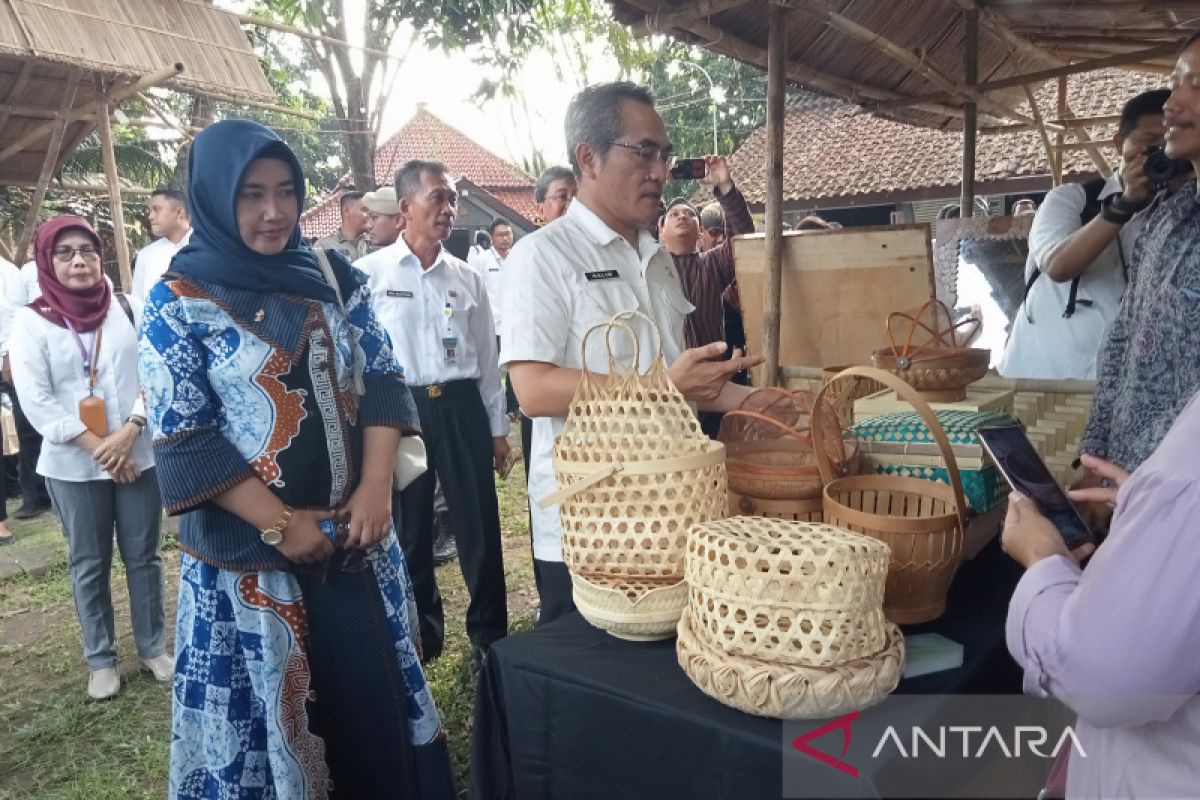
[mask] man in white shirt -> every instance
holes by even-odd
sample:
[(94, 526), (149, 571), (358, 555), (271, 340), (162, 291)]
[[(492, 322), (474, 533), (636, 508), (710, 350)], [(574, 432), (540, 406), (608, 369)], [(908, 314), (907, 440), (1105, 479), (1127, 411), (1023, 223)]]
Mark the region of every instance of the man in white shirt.
[[(521, 239), (509, 256), (503, 292), (503, 356), (523, 411), (534, 419), (529, 489), (533, 526), (535, 569), (541, 603), (540, 623), (551, 621), (572, 609), (570, 575), (562, 562), (558, 506), (542, 509), (536, 502), (557, 488), (552, 466), (553, 440), (561, 431), (580, 376), (582, 338), (588, 328), (626, 310), (639, 309), (657, 323), (671, 379), (684, 395), (704, 410), (725, 411), (738, 407), (752, 390), (729, 383), (729, 377), (762, 361), (737, 354), (724, 361), (725, 342), (684, 350), (684, 317), (694, 309), (685, 297), (671, 257), (651, 236), (648, 227), (655, 222), (674, 152), (650, 92), (626, 81), (590, 86), (574, 98), (568, 110), (565, 128), (570, 163), (579, 180), (578, 194), (562, 218)], [(648, 369), (655, 356), (656, 335), (637, 317), (627, 320), (642, 342), (639, 369)], [(589, 341), (589, 369), (605, 370), (604, 336)], [(615, 336), (611, 339), (617, 363), (628, 363), (634, 353), (627, 337)]]
[[(501, 323), (500, 294), (505, 260), (513, 245), (514, 236), (511, 224), (504, 218), (495, 218), (489, 226), (488, 233), (492, 247), (478, 251), (473, 265), (484, 276), (487, 293), (492, 310), (498, 351), (500, 347)], [(510, 380), (506, 383), (505, 408), (510, 419), (515, 419), (518, 412), (518, 405), (511, 386)]]
[(406, 228), (394, 244), (355, 262), (367, 275), (375, 313), (392, 340), (394, 352), (416, 401), (428, 454), (429, 470), (394, 499), (394, 516), (411, 575), (419, 616), (425, 659), (434, 658), (442, 651), (444, 616), (433, 567), (433, 496), (435, 477), (441, 480), (458, 546), (459, 561), (470, 596), (466, 622), (474, 663), (507, 631), (506, 591), (501, 548), (499, 511), (492, 470), (504, 467), (509, 457), (507, 438), (509, 423), (504, 411), (492, 314), (482, 275), (442, 247), (454, 227), (458, 195), (442, 163), (411, 160), (396, 172), (395, 189)]
[(184, 194), (174, 189), (158, 188), (151, 195), (148, 207), (148, 216), (151, 232), (157, 239), (138, 253), (135, 261), (131, 286), (128, 293), (142, 302), (150, 289), (168, 269), (173, 257), (190, 239), (191, 228)]
[(1010, 378), (1066, 379), (1096, 379), (1098, 351), (1124, 293), (1135, 244), (1145, 216), (1137, 211), (1148, 204), (1154, 192), (1143, 171), (1147, 148), (1163, 143), (1163, 108), (1170, 91), (1164, 89), (1140, 93), (1125, 104), (1114, 143), (1122, 157), (1121, 170), (1102, 183), (1064, 184), (1050, 191), (1037, 211), (1029, 238), (1029, 254), (1026, 265), (1026, 297), (1013, 322), (1011, 332), (997, 367), (1000, 374)]

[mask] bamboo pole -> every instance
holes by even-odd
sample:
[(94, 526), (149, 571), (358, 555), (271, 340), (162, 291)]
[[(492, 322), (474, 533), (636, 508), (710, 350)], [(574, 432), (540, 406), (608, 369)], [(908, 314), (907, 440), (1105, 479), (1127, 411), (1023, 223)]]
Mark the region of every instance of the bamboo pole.
[(13, 106), (10, 102), (23, 92), (34, 70), (35, 61), (28, 60), (23, 63), (17, 78), (10, 86), (3, 103), (0, 103), (0, 130), (4, 127), (13, 112)]
[(114, 149), (109, 108), (109, 99), (105, 94), (102, 77), (97, 73), (96, 80), (96, 115), (106, 178), (108, 183), (110, 215), (112, 220), (114, 244), (117, 254), (120, 282), (119, 289), (127, 293), (132, 285), (132, 269), (129, 248), (125, 233), (123, 205)]
[(1032, 89), (1027, 84), (1023, 87), (1034, 118), (1039, 123), (1036, 127), (1046, 153), (1052, 177), (1053, 186), (1059, 186), (1062, 182), (1062, 175), (1061, 166), (1058, 162), (1049, 135), (1045, 126), (1042, 122), (1042, 116)]
[[(1059, 67), (979, 83), (975, 88), (979, 92), (987, 92), (1020, 86), (1027, 83), (1036, 84), (1055, 78), (1113, 67), (1133, 65), (1146, 60), (1175, 54), (1178, 48), (1176, 43), (1099, 58), (1085, 60)], [(918, 103), (943, 102), (948, 92), (940, 91), (866, 105), (868, 111), (883, 111), (906, 107), (915, 107)]]
[[(1057, 78), (1057, 112), (1060, 119), (1065, 118), (1067, 109), (1068, 77), (1064, 75)], [(1056, 135), (1056, 165), (1055, 169), (1062, 175), (1064, 160), (1063, 151), (1061, 148), (1066, 138), (1062, 132)]]
[(776, 386), (779, 382), (782, 271), (783, 251), (783, 154), (786, 93), (785, 88), (788, 40), (787, 31), (787, 9), (773, 1), (769, 6), (768, 66), (767, 75), (767, 185), (766, 189), (765, 240), (768, 279), (764, 296), (763, 326), (764, 386)]
[[(807, 0), (800, 7), (804, 10), (822, 19), (832, 27), (852, 38), (868, 45), (907, 67), (944, 91), (963, 98), (990, 110), (994, 114), (1033, 124), (1032, 119), (975, 90), (971, 81), (965, 85), (956, 83), (926, 61), (900, 45), (838, 13), (824, 0)], [(978, 12), (972, 9), (964, 12), (976, 15), (976, 28)]]
[[(164, 68), (149, 74), (135, 82), (113, 89), (108, 98), (108, 103), (114, 105), (133, 95), (152, 87), (157, 86), (178, 75), (184, 68), (182, 64), (176, 63), (170, 67)], [(56, 124), (57, 120), (51, 120), (32, 129), (19, 139), (0, 151), (0, 163), (20, 152), (33, 143), (38, 141), (49, 134)], [(97, 113), (79, 107), (68, 112), (67, 124), (97, 118)]]
[(686, 3), (681, 6), (661, 5), (654, 11), (648, 12), (643, 20), (633, 24), (630, 29), (634, 36), (642, 37), (659, 33), (667, 33), (681, 24), (705, 18), (746, 5), (750, 0), (698, 0), (693, 3)]
[[(1110, 163), (1104, 157), (1099, 147), (1091, 138), (1085, 126), (1080, 124), (1074, 124), (1069, 127), (1091, 159), (1100, 174), (1106, 178), (1112, 175), (1112, 169)], [(1069, 104), (1066, 109), (1066, 116), (1069, 120), (1072, 113)]]
[(71, 70), (65, 85), (56, 121), (39, 175), (37, 184), (28, 209), (21, 234), (17, 244), (15, 254), (20, 264), (25, 262), (30, 241), (32, 241), (38, 218), (66, 131), (68, 112), (73, 106), (81, 74), (79, 70)]
[[(962, 182), (960, 202), (960, 218), (970, 218), (974, 216), (977, 129), (976, 104), (974, 99), (964, 103)], [(973, 87), (978, 80), (978, 12), (975, 8), (962, 11), (965, 37), (963, 54), (964, 62), (964, 81), (968, 87)]]

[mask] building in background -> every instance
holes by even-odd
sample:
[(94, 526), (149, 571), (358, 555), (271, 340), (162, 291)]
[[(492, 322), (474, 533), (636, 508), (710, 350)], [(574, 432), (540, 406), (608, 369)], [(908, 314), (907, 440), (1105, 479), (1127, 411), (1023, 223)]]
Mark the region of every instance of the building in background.
[[(412, 159), (432, 160), (444, 163), (456, 183), (459, 194), (458, 216), (454, 230), (445, 247), (464, 260), (477, 230), (486, 231), (495, 218), (504, 218), (510, 222), (517, 238), (534, 229), (534, 182), (517, 168), (421, 107), (409, 121), (377, 148), (375, 158), (376, 185), (390, 185), (397, 167)], [(339, 191), (335, 191), (318, 202), (301, 216), (301, 228), (306, 238), (315, 239), (332, 233), (339, 225)], [(377, 187), (356, 187), (366, 191)]]

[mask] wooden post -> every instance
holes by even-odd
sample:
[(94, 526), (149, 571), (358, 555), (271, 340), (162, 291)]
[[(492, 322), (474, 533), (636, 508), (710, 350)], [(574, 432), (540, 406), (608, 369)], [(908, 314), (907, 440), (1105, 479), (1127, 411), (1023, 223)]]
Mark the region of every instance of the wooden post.
[(14, 254), (18, 265), (26, 261), (28, 248), (36, 229), (37, 221), (55, 166), (58, 162), (71, 110), (73, 106), (81, 74), (79, 70), (72, 70), (66, 84), (47, 150), (34, 192)]
[[(974, 214), (975, 188), (975, 173), (977, 126), (977, 109), (975, 101), (969, 101), (964, 104), (962, 181), (960, 204), (960, 218), (971, 218)], [(978, 79), (978, 10), (973, 8), (963, 11), (964, 33), (964, 83), (973, 89)]]
[(767, 176), (765, 218), (765, 238), (768, 279), (764, 296), (763, 330), (764, 386), (776, 386), (779, 382), (782, 268), (783, 252), (783, 160), (785, 92), (787, 61), (787, 9), (773, 2), (769, 6), (769, 29), (767, 85)]
[(118, 261), (120, 283), (118, 289), (127, 293), (132, 285), (132, 269), (128, 243), (125, 235), (123, 206), (115, 156), (109, 108), (109, 102), (101, 76), (96, 74), (96, 117), (105, 172), (109, 190), (109, 205), (113, 228), (113, 235)]

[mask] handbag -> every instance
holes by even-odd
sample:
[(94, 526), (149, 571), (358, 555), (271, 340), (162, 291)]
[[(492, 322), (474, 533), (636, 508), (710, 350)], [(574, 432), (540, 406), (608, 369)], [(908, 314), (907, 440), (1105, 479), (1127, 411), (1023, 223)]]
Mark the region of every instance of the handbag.
[[(404, 435), (401, 440), (394, 462), (393, 473), (393, 489), (400, 492), (428, 470), (428, 459), (425, 445), (420, 435)], [(346, 310), (336, 279), (326, 253), (323, 249), (315, 249), (315, 254), (327, 281), (334, 289), (338, 304), (344, 315)], [(361, 395), (364, 390), (362, 375), (364, 356), (357, 342), (354, 347), (354, 370), (356, 391)]]

